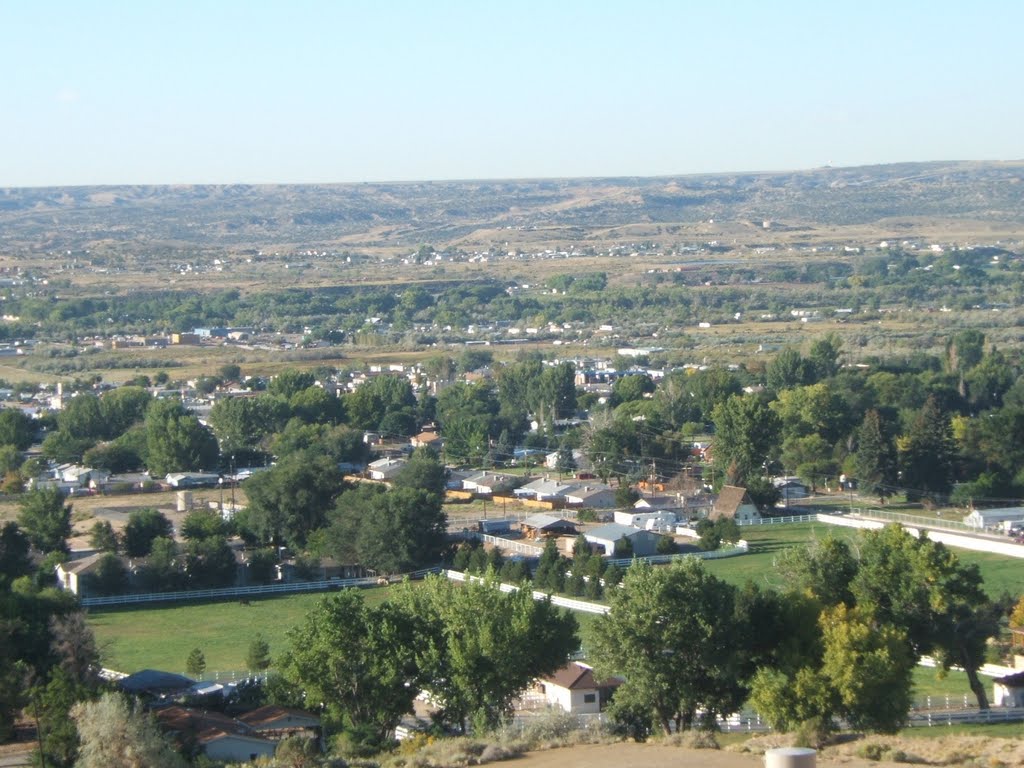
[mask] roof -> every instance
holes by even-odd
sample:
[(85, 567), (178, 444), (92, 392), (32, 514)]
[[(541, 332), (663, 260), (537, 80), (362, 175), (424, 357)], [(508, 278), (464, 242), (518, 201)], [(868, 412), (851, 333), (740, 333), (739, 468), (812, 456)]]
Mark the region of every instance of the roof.
[(315, 715), (303, 710), (275, 705), (268, 705), (241, 715), (237, 719), (255, 729), (265, 728), (282, 719), (291, 718), (313, 721), (318, 725), (321, 720)]
[(95, 567), (107, 552), (97, 552), (86, 557), (67, 562), (61, 565), (62, 570), (66, 573), (72, 573), (81, 575), (90, 571)]
[(586, 486), (579, 486), (574, 490), (566, 494), (576, 498), (587, 499), (608, 493), (614, 493), (613, 489), (608, 486), (601, 484)]
[(734, 517), (738, 509), (745, 504), (752, 504), (745, 488), (734, 486), (723, 486), (717, 500), (714, 502), (714, 512), (716, 516), (721, 516)]
[(541, 513), (530, 516), (522, 521), (521, 525), (531, 528), (542, 529), (552, 527), (559, 527), (570, 526), (574, 528), (575, 524), (568, 520)]
[(617, 541), (623, 538), (632, 538), (634, 535), (647, 532), (637, 527), (625, 525), (617, 523), (609, 523), (590, 530), (586, 534), (587, 539), (599, 539), (609, 541)]
[(1007, 687), (1024, 687), (1024, 671), (993, 679), (993, 683), (1001, 684)]
[(611, 678), (604, 682), (598, 682), (593, 674), (593, 669), (586, 665), (574, 661), (567, 664), (553, 673), (541, 678), (543, 682), (552, 684), (556, 686), (571, 690), (592, 690), (604, 687), (621, 685), (622, 680), (618, 678)]
[(194, 685), (195, 681), (182, 675), (150, 669), (145, 669), (121, 679), (117, 684), (124, 690), (130, 692), (141, 692), (159, 690), (181, 690), (189, 688)]
[(972, 513), (984, 520), (1024, 519), (1024, 507), (1012, 507), (1008, 508), (999, 508), (977, 509), (972, 510)]

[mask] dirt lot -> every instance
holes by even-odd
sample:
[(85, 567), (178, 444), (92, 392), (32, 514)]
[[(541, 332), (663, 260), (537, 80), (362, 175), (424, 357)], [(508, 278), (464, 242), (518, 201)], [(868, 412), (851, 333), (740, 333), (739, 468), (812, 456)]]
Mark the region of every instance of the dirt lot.
[[(586, 766), (590, 768), (702, 768), (758, 768), (764, 765), (764, 756), (720, 750), (695, 750), (678, 747), (647, 744), (618, 743), (606, 745), (588, 745), (531, 753), (510, 763), (518, 768), (561, 768), (565, 766)], [(849, 768), (866, 768), (870, 765), (876, 766), (880, 763), (853, 758), (840, 757), (835, 759), (819, 757), (817, 765), (823, 768), (842, 766)]]

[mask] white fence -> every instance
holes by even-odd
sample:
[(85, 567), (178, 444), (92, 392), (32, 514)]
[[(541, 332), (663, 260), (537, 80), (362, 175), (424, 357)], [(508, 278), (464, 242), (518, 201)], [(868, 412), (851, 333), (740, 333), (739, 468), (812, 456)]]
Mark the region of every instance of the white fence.
[[(83, 607), (127, 605), (158, 602), (179, 602), (193, 600), (208, 600), (243, 599), (262, 596), (308, 592), (319, 592), (350, 587), (369, 587), (378, 585), (383, 577), (365, 577), (353, 579), (334, 579), (312, 582), (298, 582), (230, 588), (179, 591), (156, 593), (143, 593), (96, 597), (85, 597), (80, 600)], [(403, 575), (413, 579), (421, 578), (428, 573), (436, 573), (440, 571), (440, 566)]]
[[(992, 538), (959, 534), (931, 528), (919, 528), (899, 523), (910, 533), (916, 536), (924, 529), (931, 540), (953, 547), (1002, 555), (1017, 558), (1024, 558), (1024, 545)], [(872, 510), (865, 510), (862, 516), (819, 514), (815, 516), (818, 521), (826, 524), (864, 529), (876, 529), (884, 527), (890, 521), (871, 519), (874, 513)]]

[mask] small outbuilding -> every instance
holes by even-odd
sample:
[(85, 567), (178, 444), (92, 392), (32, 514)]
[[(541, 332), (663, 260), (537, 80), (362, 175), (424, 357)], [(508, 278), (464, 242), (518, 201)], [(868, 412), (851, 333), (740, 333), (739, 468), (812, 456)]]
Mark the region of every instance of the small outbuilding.
[(538, 684), (549, 706), (560, 708), (569, 713), (576, 714), (585, 714), (598, 713), (610, 699), (612, 694), (621, 681), (614, 679), (599, 683), (594, 676), (592, 667), (573, 661), (552, 673), (539, 679)]
[(993, 679), (993, 705), (999, 707), (1015, 708), (1024, 706), (1024, 671)]
[(607, 557), (620, 557), (634, 555), (640, 557), (656, 554), (660, 535), (649, 531), (616, 523), (610, 523), (594, 529), (584, 534), (587, 541), (602, 547)]
[(536, 514), (527, 518), (520, 523), (520, 528), (527, 539), (534, 539), (566, 535), (571, 536), (576, 535), (577, 529), (573, 522), (547, 514)]
[(738, 523), (761, 521), (761, 514), (752, 501), (746, 489), (742, 487), (732, 486), (724, 486), (714, 503), (708, 519), (714, 521), (720, 518), (728, 518), (733, 519)]

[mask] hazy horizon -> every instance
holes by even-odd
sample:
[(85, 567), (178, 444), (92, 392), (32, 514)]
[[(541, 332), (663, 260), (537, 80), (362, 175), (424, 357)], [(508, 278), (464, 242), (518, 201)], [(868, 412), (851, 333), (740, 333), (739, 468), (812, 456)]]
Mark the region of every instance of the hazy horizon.
[(773, 5), (740, 0), (725, 7), (684, 3), (507, 2), (500, 4), (398, 0), (383, 6), (315, 0), (287, 4), (233, 0), (152, 5), (102, 0), (88, 4), (57, 0), (45, 5), (0, 6), (0, 46), (9, 76), (0, 86), (0, 187), (243, 184), (325, 184), (534, 179), (664, 177), (723, 173), (771, 173), (914, 162), (1009, 162), (1024, 157), (1024, 102), (1015, 97), (1024, 56), (1016, 38), (1024, 20), (1024, 4), (991, 0), (966, 8), (960, 3), (795, 2)]

